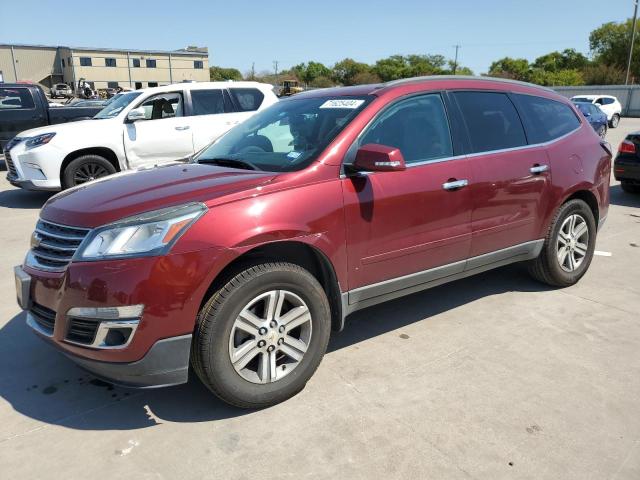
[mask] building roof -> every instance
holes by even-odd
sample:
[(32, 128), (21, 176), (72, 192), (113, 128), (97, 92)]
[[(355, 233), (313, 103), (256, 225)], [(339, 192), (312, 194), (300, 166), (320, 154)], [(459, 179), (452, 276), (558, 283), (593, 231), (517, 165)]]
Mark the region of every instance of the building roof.
[(76, 47), (72, 46), (57, 46), (33, 44), (12, 44), (0, 43), (0, 47), (29, 48), (52, 49), (63, 49), (61, 48), (77, 51), (95, 51), (135, 53), (176, 55), (183, 56), (208, 56), (208, 47), (200, 47), (194, 48), (188, 47), (184, 49), (172, 50), (149, 50), (135, 49), (113, 48)]

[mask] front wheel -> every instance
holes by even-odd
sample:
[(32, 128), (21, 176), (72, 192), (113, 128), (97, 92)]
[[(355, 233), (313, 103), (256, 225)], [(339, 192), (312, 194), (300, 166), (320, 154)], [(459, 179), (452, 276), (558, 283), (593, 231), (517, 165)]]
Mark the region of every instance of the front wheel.
[(617, 128), (619, 124), (620, 118), (621, 117), (617, 114), (614, 114), (611, 119), (609, 123), (609, 126), (612, 128)]
[(213, 294), (200, 312), (192, 347), (192, 364), (197, 375), (210, 390), (225, 402), (243, 408), (260, 408), (276, 404), (293, 396), (302, 390), (319, 365), (326, 350), (330, 334), (331, 320), (329, 303), (321, 284), (306, 270), (291, 263), (262, 263), (246, 269), (236, 275)]
[(596, 235), (597, 231), (595, 219), (590, 207), (583, 200), (575, 199), (563, 204), (558, 211), (545, 239), (543, 247), (539, 256), (529, 264), (529, 272), (536, 279), (551, 286), (564, 287), (575, 284), (586, 272), (591, 262), (595, 248)]
[(69, 188), (75, 186), (115, 173), (116, 170), (112, 163), (103, 157), (96, 155), (85, 155), (75, 159), (68, 164), (62, 173), (62, 184), (64, 188)]

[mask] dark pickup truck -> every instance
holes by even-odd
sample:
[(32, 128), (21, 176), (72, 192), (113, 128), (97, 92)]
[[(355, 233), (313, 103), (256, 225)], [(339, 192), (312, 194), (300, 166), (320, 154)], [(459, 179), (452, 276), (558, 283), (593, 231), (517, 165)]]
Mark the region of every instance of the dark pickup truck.
[(33, 84), (18, 84), (0, 83), (0, 153), (4, 148), (5, 144), (18, 133), (32, 128), (78, 120), (82, 120), (91, 118), (104, 107), (103, 106), (87, 107), (50, 107), (47, 99), (41, 87)]

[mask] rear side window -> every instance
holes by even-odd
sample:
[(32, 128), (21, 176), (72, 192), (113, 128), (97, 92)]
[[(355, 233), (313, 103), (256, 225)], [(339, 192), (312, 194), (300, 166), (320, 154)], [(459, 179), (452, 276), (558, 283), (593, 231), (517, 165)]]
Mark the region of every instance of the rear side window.
[(429, 94), (404, 100), (391, 106), (378, 117), (367, 130), (360, 141), (360, 145), (377, 144), (399, 148), (407, 164), (453, 156), (453, 151), (447, 118), (442, 100), (439, 94)]
[(600, 103), (603, 105), (609, 105), (614, 103), (614, 99), (610, 98), (602, 98)]
[(506, 94), (490, 92), (453, 92), (459, 105), (468, 129), (473, 153), (483, 152), (518, 147), (527, 144), (524, 128), (513, 104)]
[(527, 131), (530, 143), (534, 144), (546, 142), (562, 136), (576, 129), (580, 126), (580, 121), (572, 109), (566, 104), (537, 96), (516, 94), (514, 95), (520, 109), (527, 120)]
[(27, 88), (0, 88), (0, 110), (13, 109), (31, 109), (35, 108), (33, 97)]
[(264, 94), (260, 90), (252, 88), (232, 88), (229, 90), (239, 107), (240, 111), (254, 111), (259, 108), (264, 98)]
[(192, 90), (191, 93), (193, 112), (193, 116), (225, 113), (224, 103), (222, 90), (218, 89), (213, 89), (209, 90)]

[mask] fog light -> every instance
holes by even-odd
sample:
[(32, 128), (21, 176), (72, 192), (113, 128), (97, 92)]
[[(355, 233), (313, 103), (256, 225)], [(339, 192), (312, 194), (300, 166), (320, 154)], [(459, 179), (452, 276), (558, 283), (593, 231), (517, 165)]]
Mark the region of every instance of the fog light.
[(109, 307), (77, 307), (70, 309), (67, 313), (68, 324), (69, 328), (65, 340), (68, 342), (88, 347), (100, 349), (121, 349), (129, 345), (139, 324), (145, 305), (133, 305), (131, 306)]
[(132, 328), (113, 328), (109, 329), (104, 341), (105, 346), (121, 346), (127, 344), (129, 338), (133, 330)]

